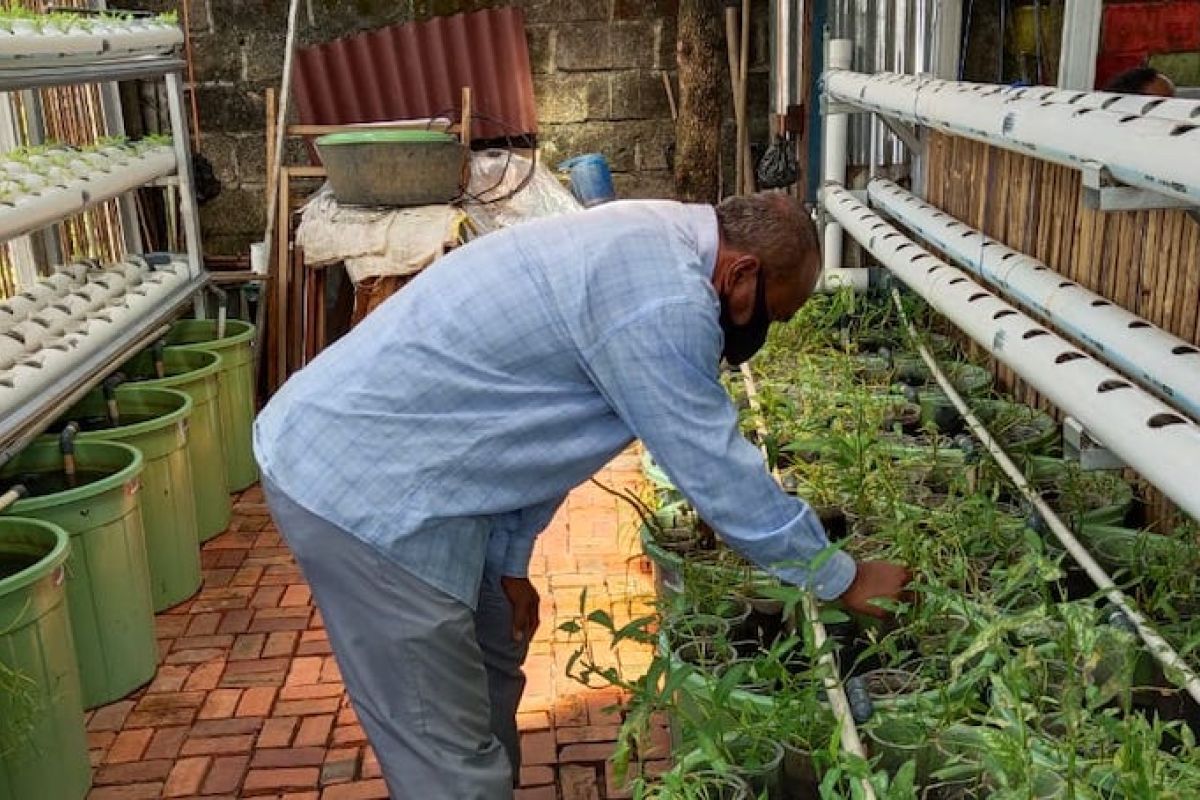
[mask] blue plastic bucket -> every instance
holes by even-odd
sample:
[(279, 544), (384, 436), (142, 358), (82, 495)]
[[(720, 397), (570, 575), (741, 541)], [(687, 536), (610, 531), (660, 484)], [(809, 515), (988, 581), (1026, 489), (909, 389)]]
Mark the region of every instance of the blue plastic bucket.
[(569, 170), (571, 188), (577, 199), (588, 208), (618, 199), (616, 193), (611, 173), (605, 157), (601, 154), (591, 153), (569, 159), (559, 164), (559, 170)]

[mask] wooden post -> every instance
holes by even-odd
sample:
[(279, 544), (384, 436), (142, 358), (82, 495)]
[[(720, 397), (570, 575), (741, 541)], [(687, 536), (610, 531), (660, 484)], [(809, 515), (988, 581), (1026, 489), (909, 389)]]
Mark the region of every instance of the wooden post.
[(462, 87), (461, 102), (462, 105), (460, 127), (461, 126), (460, 138), (463, 145), (469, 150), (471, 145), (472, 123), (472, 92), (469, 86)]
[(266, 183), (266, 196), (270, 196), (275, 189), (275, 173), (271, 166), (275, 163), (274, 154), (276, 137), (275, 132), (277, 107), (276, 92), (272, 86), (265, 89), (265, 111), (266, 117), (265, 162), (267, 166)]
[(290, 236), (290, 168), (282, 167), (279, 173), (275, 254), (274, 262), (276, 270), (275, 343), (272, 391), (278, 389), (286, 379), (287, 365), (287, 331), (290, 260), (289, 244)]

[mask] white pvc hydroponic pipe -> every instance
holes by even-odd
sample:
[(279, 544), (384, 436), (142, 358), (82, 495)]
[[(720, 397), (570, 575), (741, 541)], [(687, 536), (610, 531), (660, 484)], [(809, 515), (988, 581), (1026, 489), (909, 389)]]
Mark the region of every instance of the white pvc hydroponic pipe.
[(832, 71), (825, 75), (827, 97), (852, 105), (1059, 164), (1075, 167), (1104, 167), (1117, 181), (1200, 204), (1200, 119), (1193, 123), (1160, 118), (1131, 115), (1051, 103), (1045, 104), (1026, 97), (1011, 99), (978, 91), (970, 85), (891, 74), (868, 75), (846, 71)]
[(840, 187), (826, 186), (824, 200), (827, 211), (879, 261), (996, 358), (1013, 369), (1056, 406), (1074, 417), (1095, 437), (1192, 516), (1200, 520), (1200, 485), (1194, 472), (1200, 463), (1200, 427), (1007, 303), (971, 279), (970, 275), (930, 255)]
[(870, 183), (869, 194), (872, 203), (957, 262), (1000, 289), (1006, 295), (1073, 338), (1097, 356), (1200, 421), (1200, 349), (1064, 277), (1036, 259), (1002, 245), (885, 179)]
[(967, 91), (986, 96), (997, 96), (1007, 100), (1029, 99), (1035, 102), (1068, 105), (1077, 109), (1104, 110), (1123, 116), (1153, 117), (1184, 122), (1200, 121), (1200, 101), (1181, 98), (1169, 98), (1098, 91), (1082, 91), (1043, 86), (1025, 87), (1013, 87), (983, 83), (959, 82), (958, 86)]
[[(822, 171), (823, 183), (844, 184), (847, 170), (848, 119), (847, 113), (825, 113), (824, 118), (823, 145), (823, 166)], [(823, 231), (824, 272), (821, 284), (826, 285), (832, 276), (843, 270), (843, 232), (841, 226), (828, 218)], [(853, 52), (853, 41), (848, 39), (833, 39), (828, 42), (827, 63), (834, 69), (850, 69)]]
[(1004, 89), (1005, 96), (1015, 99), (1026, 98), (1042, 103), (1054, 103), (1095, 110), (1104, 110), (1123, 116), (1131, 115), (1167, 119), (1183, 122), (1200, 122), (1200, 101), (1179, 98), (1170, 98), (1102, 92), (1085, 92), (1047, 87), (1026, 88)]
[[(1182, 677), (1184, 688), (1196, 702), (1200, 702), (1200, 679), (1190, 667), (1133, 606), (1104, 570), (1092, 557), (1057, 514), (1030, 485), (1024, 475), (973, 412), (941, 369), (929, 350), (916, 339), (915, 332), (905, 318), (904, 325), (917, 344), (917, 351), (946, 395), (959, 413), (968, 427), (1013, 483), (1021, 494), (1036, 510), (1062, 545), (1108, 600), (1122, 612), (1133, 626), (1153, 657), (1164, 667), (1167, 674), (1177, 671)], [(902, 317), (905, 313), (898, 294), (893, 290), (893, 296)]]

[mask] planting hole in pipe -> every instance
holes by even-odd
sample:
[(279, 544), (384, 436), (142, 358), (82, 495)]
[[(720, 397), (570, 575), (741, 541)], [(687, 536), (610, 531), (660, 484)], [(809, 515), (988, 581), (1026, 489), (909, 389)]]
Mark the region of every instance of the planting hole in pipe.
[(1185, 424), (1186, 420), (1177, 415), (1169, 413), (1160, 413), (1151, 417), (1148, 422), (1148, 426), (1153, 429), (1157, 429), (1172, 425)]
[(1068, 288), (1074, 286), (1075, 284), (1069, 281), (1064, 281), (1059, 284), (1057, 288)]
[(1186, 345), (1181, 345), (1173, 348), (1171, 352), (1175, 355), (1189, 355), (1200, 354), (1200, 349)]
[(1136, 320), (1129, 323), (1128, 326), (1129, 329), (1140, 329), (1152, 327), (1149, 323), (1141, 320)]
[(1141, 117), (1137, 115), (1127, 115), (1118, 119), (1119, 123), (1127, 123), (1136, 120), (1140, 119)]
[(942, 265), (935, 265), (927, 270), (927, 275), (931, 275), (940, 269)]
[(1075, 351), (1069, 351), (1061, 354), (1055, 358), (1055, 363), (1060, 365), (1073, 361), (1086, 358), (1085, 354)]
[(1132, 388), (1131, 384), (1117, 379), (1109, 379), (1100, 383), (1097, 388), (1097, 393), (1105, 393), (1121, 389), (1125, 389)]
[(1041, 329), (1034, 329), (1026, 332), (1022, 337), (1025, 340), (1029, 340), (1041, 336), (1049, 335), (1048, 331)]
[(966, 279), (962, 277), (958, 277), (950, 281), (948, 285), (955, 285), (966, 282)]
[(1048, 269), (1047, 267), (1043, 265), (1038, 265), (1040, 266), (1033, 267), (1034, 271), (1047, 271)]
[(1171, 131), (1169, 135), (1173, 137), (1185, 134), (1197, 129), (1198, 126), (1190, 124), (1182, 124), (1175, 126)]
[(1159, 99), (1152, 100), (1142, 106), (1141, 112), (1143, 116), (1166, 101), (1161, 98)]
[(1112, 305), (1111, 303), (1105, 300), (1100, 299), (1098, 300), (1092, 301), (1091, 306), (1096, 308), (1108, 306)]
[(1016, 315), (1016, 311), (1009, 309), (996, 312), (993, 316), (993, 320), (999, 320), (1006, 317)]
[(1004, 255), (1001, 259), (1001, 261), (1006, 261), (1016, 256), (1016, 252), (1009, 252)]
[(968, 298), (968, 302), (972, 302), (972, 303), (990, 296), (987, 292), (979, 292), (972, 295)]

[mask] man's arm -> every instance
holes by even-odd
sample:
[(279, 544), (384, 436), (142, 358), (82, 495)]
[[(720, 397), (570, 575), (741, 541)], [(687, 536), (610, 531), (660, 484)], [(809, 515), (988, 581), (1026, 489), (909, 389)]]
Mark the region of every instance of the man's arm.
[(583, 355), (593, 380), (618, 415), (645, 444), (678, 488), (732, 548), (790, 583), (808, 586), (824, 601), (844, 594), (856, 577), (854, 560), (842, 552), (831, 553), (816, 569), (806, 567), (830, 544), (813, 509), (782, 491), (767, 470), (760, 453), (739, 432), (736, 410), (717, 376), (722, 336), (710, 309), (685, 300), (665, 300), (628, 318)]

